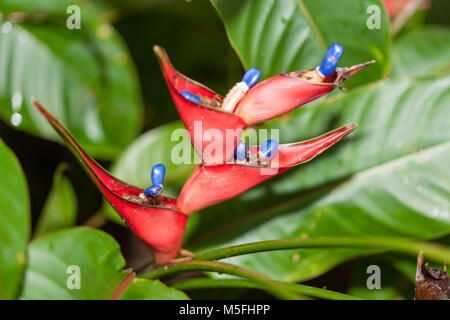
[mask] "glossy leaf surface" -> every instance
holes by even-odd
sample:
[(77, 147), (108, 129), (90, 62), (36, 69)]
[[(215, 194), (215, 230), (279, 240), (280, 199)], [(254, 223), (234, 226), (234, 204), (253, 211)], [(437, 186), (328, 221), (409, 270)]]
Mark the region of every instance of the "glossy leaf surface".
[[(29, 245), (29, 263), (27, 267), (21, 299), (42, 299), (73, 300), (88, 299), (103, 300), (111, 298), (128, 274), (124, 271), (125, 261), (120, 252), (120, 247), (112, 237), (102, 231), (85, 228), (73, 228), (48, 235), (34, 241)], [(186, 295), (180, 291), (168, 287), (158, 281), (135, 279), (126, 288), (121, 298), (141, 300), (150, 299), (187, 299)], [(79, 276), (79, 289), (73, 288), (77, 283), (76, 276)]]
[(2, 222), (0, 224), (0, 300), (5, 299), (15, 299), (19, 291), (23, 272), (26, 262), (26, 245), (29, 238), (31, 220), (29, 199), (26, 180), (20, 164), (13, 152), (0, 139), (0, 218)]
[(33, 97), (45, 104), (79, 139), (81, 144), (92, 154), (105, 159), (112, 158), (138, 134), (141, 125), (142, 105), (135, 70), (127, 49), (113, 27), (101, 18), (98, 11), (92, 4), (84, 2), (76, 2), (82, 14), (81, 29), (70, 29), (65, 25), (69, 16), (66, 12), (73, 2), (64, 0), (39, 1), (32, 4), (26, 0), (11, 1), (0, 1), (0, 10), (5, 16), (10, 13), (22, 12), (23, 18), (12, 23), (4, 18), (1, 22), (0, 47), (0, 117), (8, 124), (20, 130), (52, 140), (57, 140), (54, 132), (42, 118), (38, 116), (31, 103)]
[(401, 35), (394, 44), (392, 57), (394, 61), (392, 73), (392, 77), (403, 76), (415, 76), (431, 74), (436, 74), (440, 75), (450, 73), (450, 31), (445, 28), (433, 26), (429, 26), (424, 28), (410, 30)]
[[(268, 1), (250, 0), (211, 0), (224, 22), (231, 43), (241, 60), (245, 68), (255, 67), (261, 70), (264, 78), (278, 74), (283, 71), (302, 70), (310, 69), (319, 65), (329, 45), (336, 42), (344, 46), (345, 51), (339, 65), (348, 66), (375, 59), (377, 64), (363, 71), (356, 77), (349, 82), (349, 86), (365, 83), (381, 78), (390, 68), (389, 48), (390, 44), (389, 33), (389, 20), (381, 1), (357, 0), (339, 1), (317, 0), (272, 0)], [(380, 10), (380, 23), (383, 27), (379, 29), (369, 29), (366, 24), (370, 14), (366, 13), (367, 9), (371, 5), (376, 5)]]
[[(125, 264), (118, 245), (112, 237), (101, 231), (84, 228), (75, 228), (56, 232), (33, 241), (29, 246), (29, 261), (25, 275), (21, 299), (60, 299), (64, 300), (83, 299), (109, 299), (126, 275), (122, 270)], [(77, 274), (79, 280), (80, 288), (71, 290), (70, 287), (77, 284)]]
[(53, 185), (40, 216), (33, 236), (36, 237), (56, 230), (73, 226), (76, 222), (77, 204), (76, 194), (70, 181), (63, 173), (66, 168), (66, 164), (62, 164), (56, 169), (53, 181)]

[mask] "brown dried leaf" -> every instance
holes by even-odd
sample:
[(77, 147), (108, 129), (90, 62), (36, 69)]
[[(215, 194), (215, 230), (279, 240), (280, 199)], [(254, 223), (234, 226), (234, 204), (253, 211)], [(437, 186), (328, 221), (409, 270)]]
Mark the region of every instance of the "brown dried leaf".
[(450, 300), (450, 281), (447, 273), (446, 266), (444, 266), (444, 271), (428, 267), (428, 263), (424, 264), (423, 253), (421, 252), (418, 257), (416, 277), (415, 298), (417, 300)]

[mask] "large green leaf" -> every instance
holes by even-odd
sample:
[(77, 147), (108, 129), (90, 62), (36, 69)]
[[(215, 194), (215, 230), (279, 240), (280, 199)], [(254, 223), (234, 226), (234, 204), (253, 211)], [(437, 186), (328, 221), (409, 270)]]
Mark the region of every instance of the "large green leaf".
[[(189, 147), (191, 158), (198, 157), (194, 150), (190, 146), (190, 141), (184, 128), (181, 122), (173, 122), (152, 130), (144, 134), (137, 139), (124, 151), (113, 165), (111, 170), (112, 174), (122, 180), (145, 189), (151, 185), (151, 167), (159, 163), (163, 163), (166, 167), (166, 173), (164, 181), (164, 194), (169, 197), (176, 197), (179, 191), (193, 170), (195, 165), (175, 163), (171, 152), (178, 154), (174, 148), (182, 142)], [(104, 211), (108, 217), (112, 218), (116, 222), (122, 223), (122, 221), (116, 212), (105, 202)]]
[(121, 296), (120, 299), (123, 300), (187, 300), (190, 298), (181, 291), (173, 288), (168, 287), (159, 281), (158, 280), (138, 279), (133, 279), (133, 280)]
[(69, 227), (74, 225), (76, 221), (77, 205), (76, 195), (70, 180), (64, 176), (65, 164), (61, 164), (55, 171), (52, 188), (42, 210), (41, 214), (34, 232), (34, 237), (41, 236), (47, 233), (60, 229)]
[[(280, 128), (280, 139), (284, 142), (307, 138), (346, 123), (359, 123), (359, 128), (351, 136), (320, 157), (246, 193), (235, 199), (196, 214), (198, 221), (194, 235), (190, 242), (191, 249), (198, 250), (254, 241), (296, 237), (390, 235), (427, 239), (450, 233), (449, 201), (450, 192), (450, 124), (447, 119), (450, 114), (450, 77), (430, 79), (381, 81), (373, 85), (364, 87), (318, 105), (296, 110), (289, 121), (278, 119), (267, 125), (271, 128)], [(314, 250), (305, 250), (263, 253), (231, 258), (230, 262), (269, 274), (272, 278), (293, 281), (302, 280), (319, 275), (338, 263), (365, 252), (358, 250)]]
[[(389, 21), (381, 1), (377, 0), (352, 0), (340, 1), (318, 0), (211, 0), (222, 18), (232, 45), (246, 68), (255, 67), (261, 69), (264, 78), (281, 72), (314, 68), (319, 64), (328, 46), (335, 42), (342, 44), (346, 50), (339, 65), (345, 66), (361, 63), (369, 60), (376, 59), (377, 63), (364, 70), (348, 83), (355, 85), (379, 79), (389, 70), (390, 64), (389, 52), (390, 48)], [(369, 29), (366, 25), (367, 20), (370, 16), (366, 9), (371, 5), (377, 5), (380, 9), (380, 29)]]
[(0, 140), (0, 214), (0, 300), (5, 299), (14, 299), (18, 293), (26, 260), (26, 245), (29, 237), (30, 227), (30, 213), (29, 200), (26, 181), (20, 165), (17, 159), (11, 150)]
[[(75, 228), (56, 232), (33, 241), (29, 246), (29, 262), (26, 270), (24, 284), (21, 299), (56, 299), (60, 300), (71, 299), (110, 299), (128, 274), (123, 270), (125, 262), (120, 252), (120, 248), (116, 241), (109, 235), (99, 230), (84, 228)], [(168, 287), (158, 281), (141, 280), (135, 279), (125, 289), (123, 299), (183, 299), (187, 298), (182, 292)], [(75, 277), (79, 275), (79, 287), (77, 289)]]
[[(105, 233), (94, 229), (76, 228), (57, 232), (39, 238), (30, 243), (28, 250), (29, 261), (26, 271), (21, 299), (110, 299), (126, 275), (123, 269), (125, 262), (120, 252), (120, 248), (113, 238)], [(73, 278), (68, 278), (76, 276), (74, 269), (69, 268), (72, 266), (79, 267), (80, 283), (80, 289), (71, 289), (67, 286), (67, 282), (72, 283)]]
[[(8, 18), (8, 14), (15, 14), (11, 18), (15, 23), (5, 20), (1, 21), (0, 46), (0, 117), (9, 124), (21, 130), (54, 140), (57, 134), (34, 109), (31, 103), (31, 97), (35, 98), (43, 104), (69, 128), (89, 153), (104, 158), (112, 158), (136, 136), (140, 129), (142, 108), (136, 73), (127, 49), (113, 27), (107, 23), (92, 5), (84, 1), (53, 0), (33, 2), (19, 0), (14, 2), (8, 1), (0, 1), (0, 11), (4, 14), (3, 19)], [(69, 30), (66, 26), (66, 20), (71, 15), (66, 13), (67, 8), (73, 4), (79, 5), (81, 12), (81, 29)]]
[(394, 42), (392, 55), (393, 63), (392, 77), (400, 76), (404, 76), (433, 74), (448, 74), (450, 70), (450, 29), (446, 28), (431, 26), (413, 29), (407, 32)]

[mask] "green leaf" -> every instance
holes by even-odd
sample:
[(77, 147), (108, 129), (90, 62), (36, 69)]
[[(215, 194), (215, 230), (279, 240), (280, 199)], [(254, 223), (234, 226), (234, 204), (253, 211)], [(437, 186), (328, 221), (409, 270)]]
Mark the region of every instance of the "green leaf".
[(26, 245), (29, 237), (30, 229), (30, 210), (29, 199), (26, 180), (19, 162), (13, 152), (0, 140), (0, 215), (0, 300), (16, 298), (20, 287), (22, 276), (26, 260)]
[[(16, 13), (10, 19), (15, 21), (1, 20), (0, 48), (0, 118), (12, 126), (29, 133), (55, 141), (57, 136), (50, 126), (34, 109), (31, 103), (32, 96), (44, 105), (68, 127), (90, 154), (103, 158), (112, 158), (122, 150), (139, 132), (141, 123), (142, 105), (136, 73), (128, 51), (118, 34), (110, 24), (106, 23), (95, 7), (86, 2), (59, 0), (34, 2), (31, 6), (29, 1), (19, 0), (12, 3), (8, 1), (0, 1), (0, 10), (7, 19), (9, 14)], [(79, 5), (81, 12), (81, 29), (67, 29), (66, 22), (70, 15), (65, 12), (71, 4)]]
[(249, 269), (220, 262), (212, 261), (189, 261), (185, 262), (181, 262), (177, 264), (168, 265), (154, 269), (141, 276), (144, 278), (152, 279), (182, 272), (198, 271), (209, 272), (214, 272), (220, 274), (224, 274), (231, 275), (250, 280), (261, 286), (268, 292), (280, 299), (297, 300), (302, 300), (306, 298), (302, 295), (297, 293), (287, 283), (274, 281), (262, 274)]
[[(121, 254), (119, 245), (110, 235), (98, 230), (79, 227), (55, 232), (37, 239), (30, 243), (28, 251), (29, 261), (26, 271), (21, 299), (75, 300), (110, 299), (125, 279), (128, 273), (124, 271), (125, 261)], [(152, 281), (141, 279), (134, 279), (123, 292), (122, 299), (187, 299), (183, 292), (168, 287), (158, 281)], [(79, 275), (79, 288), (76, 287), (76, 279)]]
[(162, 283), (158, 280), (140, 279), (138, 278), (133, 280), (121, 296), (119, 300), (189, 300), (189, 297), (183, 292), (173, 288), (168, 287)]
[[(120, 252), (120, 247), (112, 237), (99, 230), (83, 228), (74, 228), (53, 233), (37, 239), (30, 243), (28, 250), (29, 260), (26, 272), (21, 299), (109, 299), (113, 294), (126, 275), (123, 269), (125, 262)], [(80, 289), (74, 288), (76, 277), (76, 271), (70, 267), (79, 269)]]
[[(170, 197), (176, 197), (179, 191), (196, 165), (191, 165), (175, 163), (177, 152), (176, 146), (184, 140), (183, 145), (189, 146), (190, 154), (193, 159), (198, 157), (194, 150), (190, 146), (190, 141), (184, 128), (181, 122), (177, 121), (157, 128), (147, 132), (134, 141), (120, 156), (114, 163), (111, 170), (112, 174), (122, 180), (145, 189), (151, 185), (151, 167), (159, 163), (163, 163), (166, 167), (166, 173), (164, 181), (164, 195)], [(109, 204), (105, 203), (103, 212), (114, 221), (122, 223), (122, 220)], [(173, 151), (176, 155), (171, 155)]]
[(54, 175), (53, 186), (45, 203), (38, 221), (34, 234), (35, 238), (54, 231), (72, 226), (76, 223), (77, 203), (76, 195), (69, 179), (63, 175), (66, 168), (66, 164), (62, 164), (57, 167)]
[[(286, 238), (336, 236), (399, 236), (424, 239), (434, 238), (450, 233), (449, 201), (450, 191), (450, 124), (447, 120), (450, 109), (450, 77), (438, 78), (382, 81), (370, 86), (366, 86), (317, 105), (296, 110), (289, 119), (278, 119), (267, 124), (267, 128), (280, 128), (280, 141), (284, 143), (308, 138), (347, 123), (358, 123), (360, 127), (345, 140), (310, 163), (296, 168), (226, 203), (212, 207), (194, 215), (199, 221), (188, 245), (193, 250), (201, 250), (251, 242)], [(228, 262), (260, 271), (275, 279), (297, 281), (308, 279), (321, 274), (341, 262), (359, 255), (370, 254), (369, 250), (346, 249), (326, 250), (309, 249), (255, 254), (231, 258)]]
[[(384, 10), (382, 2), (378, 0), (354, 0), (340, 1), (318, 0), (271, 0), (267, 1), (251, 0), (211, 0), (224, 22), (230, 41), (246, 69), (253, 67), (259, 68), (262, 72), (264, 78), (286, 71), (290, 71), (314, 68), (319, 65), (328, 46), (335, 42), (342, 44), (346, 50), (340, 64), (342, 66), (348, 66), (374, 59), (378, 62), (364, 70), (348, 82), (350, 86), (369, 82), (383, 77), (390, 68), (390, 56), (389, 18)], [(381, 29), (371, 29), (366, 26), (366, 22), (370, 15), (366, 9), (371, 5), (377, 5), (381, 10)]]
[(394, 43), (392, 56), (393, 64), (392, 77), (404, 76), (412, 76), (432, 74), (446, 74), (450, 73), (450, 29), (436, 26), (425, 26), (427, 27), (413, 29), (405, 33)]

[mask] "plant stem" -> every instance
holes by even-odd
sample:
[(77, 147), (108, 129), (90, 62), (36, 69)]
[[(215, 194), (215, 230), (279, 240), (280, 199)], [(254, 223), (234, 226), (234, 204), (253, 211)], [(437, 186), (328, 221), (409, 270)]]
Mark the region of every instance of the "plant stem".
[(191, 261), (189, 262), (182, 263), (175, 265), (162, 267), (153, 270), (142, 276), (144, 278), (154, 279), (171, 274), (180, 272), (197, 271), (208, 271), (228, 274), (251, 280), (260, 285), (265, 290), (279, 298), (293, 300), (304, 299), (307, 298), (293, 291), (292, 288), (286, 286), (286, 284), (276, 281), (270, 279), (264, 275), (257, 272), (236, 266), (219, 262), (203, 261)]
[(97, 212), (85, 221), (83, 225), (88, 227), (95, 228), (100, 228), (105, 225), (108, 221), (108, 220), (103, 212), (99, 211)]
[[(264, 289), (263, 286), (255, 282), (249, 280), (235, 279), (228, 279), (224, 280), (220, 279), (200, 278), (195, 278), (177, 282), (171, 285), (173, 287), (177, 289), (184, 290), (214, 288), (241, 288), (260, 289)], [(288, 288), (301, 294), (304, 294), (309, 296), (323, 299), (338, 300), (360, 300), (360, 298), (336, 292), (304, 285), (298, 284), (278, 282)]]
[[(200, 271), (206, 271), (230, 274), (253, 281), (254, 285), (258, 286), (280, 298), (285, 299), (298, 299), (302, 297), (294, 294), (293, 291), (300, 292), (300, 290), (306, 290), (307, 287), (298, 287), (298, 285), (271, 280), (264, 275), (244, 268), (223, 263), (210, 261), (200, 261), (203, 260), (216, 260), (253, 253), (280, 250), (314, 248), (339, 248), (392, 250), (411, 255), (416, 257), (419, 252), (423, 251), (427, 258), (437, 262), (445, 263), (450, 261), (450, 249), (441, 245), (402, 238), (384, 237), (370, 237), (366, 238), (348, 237), (329, 237), (325, 238), (305, 239), (288, 239), (256, 242), (208, 251), (203, 253), (197, 254), (194, 260), (174, 265), (161, 267), (153, 270), (142, 276), (145, 278), (158, 278), (179, 272)], [(316, 296), (321, 292), (315, 291), (307, 295)], [(325, 298), (332, 299), (327, 294)], [(317, 290), (321, 289), (313, 288)]]
[(135, 273), (133, 272), (129, 272), (125, 278), (120, 284), (116, 290), (113, 294), (110, 300), (118, 300), (134, 278), (135, 277)]
[(212, 250), (197, 254), (195, 260), (217, 260), (235, 256), (268, 251), (307, 248), (334, 248), (373, 249), (392, 250), (408, 254), (416, 257), (419, 252), (423, 251), (426, 257), (437, 262), (445, 263), (450, 261), (450, 249), (446, 247), (436, 244), (432, 244), (403, 238), (379, 237), (364, 238), (344, 237), (328, 237), (324, 238), (301, 239), (297, 238), (257, 242), (217, 249)]

